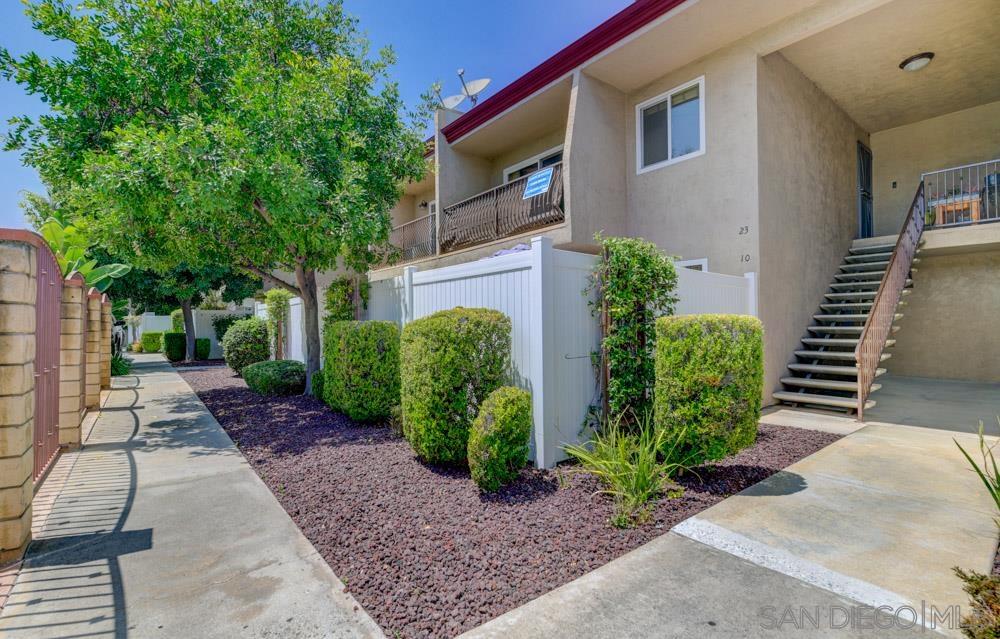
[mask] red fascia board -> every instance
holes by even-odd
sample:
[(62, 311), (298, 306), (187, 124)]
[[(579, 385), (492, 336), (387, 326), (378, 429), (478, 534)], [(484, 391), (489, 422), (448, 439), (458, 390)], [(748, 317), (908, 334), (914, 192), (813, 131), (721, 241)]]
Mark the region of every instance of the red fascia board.
[(525, 74), (441, 129), (449, 144), (462, 137), (536, 92), (562, 77), (587, 61), (655, 20), (686, 0), (636, 0), (636, 1)]

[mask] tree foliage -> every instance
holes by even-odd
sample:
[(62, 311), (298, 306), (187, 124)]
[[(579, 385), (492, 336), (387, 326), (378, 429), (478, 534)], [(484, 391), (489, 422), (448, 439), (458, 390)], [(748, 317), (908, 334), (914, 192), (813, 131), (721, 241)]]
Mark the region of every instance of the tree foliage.
[[(34, 0), (25, 9), (39, 33), (74, 44), (74, 58), (47, 60), (32, 52), (19, 58), (0, 50), (0, 74), (41, 95), (53, 106), (53, 114), (40, 119), (16, 118), (6, 140), (7, 148), (23, 150), (24, 156), (79, 214), (85, 216), (114, 254), (135, 255), (135, 265), (166, 271), (182, 257), (191, 265), (232, 263), (302, 296), (306, 318), (308, 373), (318, 369), (319, 341), (315, 271), (334, 268), (339, 262), (361, 271), (380, 256), (372, 248), (385, 245), (391, 225), (389, 214), (407, 180), (421, 178), (424, 168), (420, 114), (407, 114), (389, 72), (394, 56), (388, 49), (373, 55), (355, 23), (335, 0), (321, 5), (306, 0), (84, 0), (78, 10), (64, 0)], [(277, 270), (294, 274), (294, 281), (274, 275)]]

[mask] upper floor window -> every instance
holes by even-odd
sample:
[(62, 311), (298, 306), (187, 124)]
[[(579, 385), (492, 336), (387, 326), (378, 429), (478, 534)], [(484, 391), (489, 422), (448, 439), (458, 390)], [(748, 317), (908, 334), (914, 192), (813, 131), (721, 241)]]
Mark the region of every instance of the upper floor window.
[(641, 173), (699, 155), (704, 153), (704, 76), (648, 100), (636, 106), (637, 159), (637, 172)]
[(558, 163), (562, 161), (562, 146), (559, 146), (509, 167), (504, 170), (504, 183), (513, 181), (547, 167)]

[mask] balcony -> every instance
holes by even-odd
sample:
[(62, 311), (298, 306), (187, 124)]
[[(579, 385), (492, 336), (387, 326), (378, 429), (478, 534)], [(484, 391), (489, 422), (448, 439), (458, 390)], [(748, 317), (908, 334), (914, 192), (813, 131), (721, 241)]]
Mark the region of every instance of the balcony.
[(449, 252), (528, 232), (543, 227), (565, 221), (563, 191), (563, 180), (562, 163), (552, 164), (552, 178), (548, 190), (533, 197), (524, 199), (525, 188), (532, 175), (525, 176), (479, 194), (443, 209), (440, 230), (440, 247), (442, 252)]
[(384, 266), (404, 263), (435, 255), (437, 251), (436, 240), (436, 214), (431, 213), (394, 227), (391, 231), (389, 239), (390, 249)]
[(997, 159), (923, 174), (922, 178), (924, 185), (926, 201), (926, 229), (969, 225), (1000, 220), (1000, 159)]

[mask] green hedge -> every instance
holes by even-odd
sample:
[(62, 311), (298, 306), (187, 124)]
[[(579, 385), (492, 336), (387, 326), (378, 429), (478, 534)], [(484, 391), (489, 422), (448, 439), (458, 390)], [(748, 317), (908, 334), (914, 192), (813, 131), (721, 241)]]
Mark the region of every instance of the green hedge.
[(153, 331), (143, 331), (140, 342), (144, 353), (156, 353), (161, 352), (163, 332)]
[(330, 407), (357, 421), (374, 421), (389, 418), (392, 407), (400, 403), (399, 332), (395, 323), (382, 321), (328, 321), (324, 333), (324, 376), (323, 383), (324, 399)]
[(250, 317), (236, 322), (227, 330), (222, 342), (223, 356), (228, 366), (234, 370), (237, 374), (241, 374), (243, 369), (253, 363), (269, 360), (270, 354), (267, 326), (263, 320), (255, 317)]
[(401, 347), (402, 410), (404, 434), (419, 457), (431, 463), (466, 464), (469, 428), (481, 405), (488, 395), (508, 381), (510, 370), (511, 338), (511, 321), (503, 314), (495, 310), (460, 308), (437, 312), (409, 323), (403, 329)]
[(679, 441), (680, 448), (690, 454), (689, 463), (720, 459), (754, 443), (760, 414), (763, 380), (763, 331), (760, 321), (754, 317), (738, 315), (688, 315), (659, 318), (656, 323), (657, 330), (654, 403), (656, 427), (671, 429), (684, 435)]
[(211, 320), (217, 341), (221, 343), (224, 338), (227, 331), (231, 325), (237, 321), (251, 317), (246, 314), (229, 314), (227, 315), (217, 315)]
[(171, 331), (163, 333), (161, 347), (168, 360), (175, 362), (185, 359), (186, 351), (186, 335), (184, 332)]
[(184, 318), (182, 309), (175, 309), (170, 314), (173, 332), (181, 332), (185, 331)]
[(492, 392), (483, 403), (470, 431), (467, 452), (467, 458), (472, 478), (479, 488), (486, 492), (493, 492), (517, 478), (520, 470), (527, 463), (532, 425), (530, 392), (505, 385)]
[(312, 378), (312, 390), (313, 396), (325, 402), (325, 392), (324, 385), (325, 379), (323, 369), (314, 372)]
[(294, 360), (278, 360), (276, 361), (263, 361), (251, 364), (243, 368), (242, 375), (250, 389), (262, 395), (292, 395), (304, 393), (306, 376), (304, 364)]
[(195, 343), (195, 360), (205, 360), (209, 359), (211, 350), (211, 342), (209, 338), (196, 338)]

